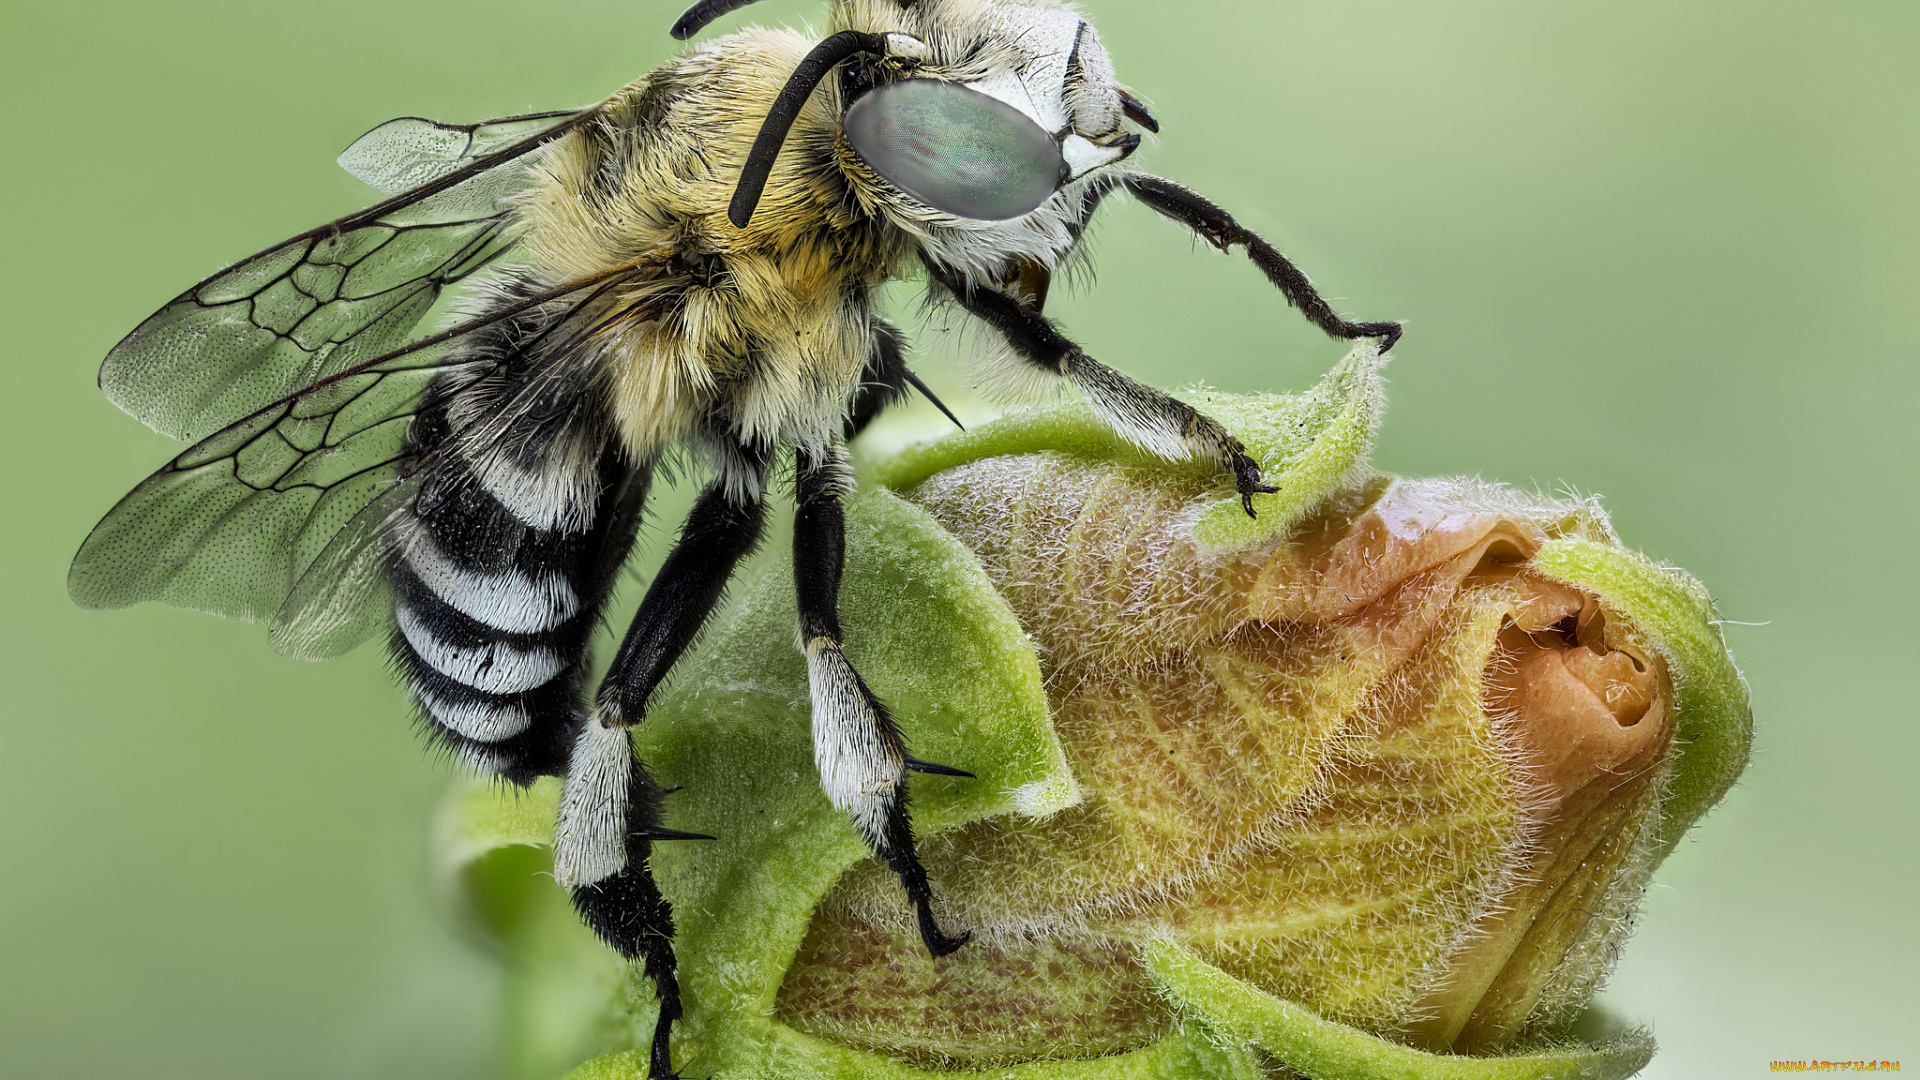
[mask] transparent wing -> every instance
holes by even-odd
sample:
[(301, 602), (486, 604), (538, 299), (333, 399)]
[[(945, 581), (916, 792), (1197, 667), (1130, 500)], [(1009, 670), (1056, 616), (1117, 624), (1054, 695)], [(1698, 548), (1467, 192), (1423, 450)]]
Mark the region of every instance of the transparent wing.
[(512, 116), (462, 126), (413, 117), (396, 118), (371, 129), (351, 145), (336, 159), (343, 169), (386, 195), (396, 195), (436, 181), (472, 161), (493, 154), (576, 115), (577, 109)]
[[(450, 339), (369, 365), (274, 404), (202, 440), (145, 480), (108, 513), (84, 542), (69, 571), (69, 591), (76, 603), (87, 608), (119, 608), (149, 599), (246, 621), (276, 621), (275, 646), (298, 655), (317, 657), (344, 652), (381, 625), (382, 556), (375, 542), (379, 527), (408, 489), (399, 469), (406, 429), (431, 379), (450, 364)], [(298, 591), (305, 574), (317, 568), (314, 578)]]
[(269, 628), (269, 640), (277, 652), (300, 659), (323, 660), (345, 654), (391, 623), (393, 608), (387, 570), (393, 548), (386, 542), (388, 525), (418, 491), (418, 474), (412, 477), (392, 477), (377, 488), (373, 498), (327, 544), (305, 569), (296, 569), (293, 587), (273, 615)]
[[(269, 621), (274, 647), (290, 655), (319, 660), (346, 652), (388, 623), (385, 527), (413, 492), (419, 469), (404, 470), (406, 433), (435, 377), (464, 364), (503, 364), (494, 354), (457, 351), (462, 339), (477, 330), (547, 305), (565, 304), (537, 335), (521, 344), (526, 356), (537, 350), (542, 367), (522, 377), (530, 391), (502, 408), (554, 414), (592, 385), (583, 375), (591, 368), (591, 342), (617, 320), (581, 316), (611, 290), (657, 269), (664, 256), (648, 256), (497, 307), (487, 314), (327, 377), (206, 437), (141, 483), (106, 515), (84, 542), (68, 573), (69, 594), (82, 608), (118, 608), (149, 600), (250, 621)], [(649, 318), (647, 307), (628, 299), (619, 302), (619, 315)]]
[(347, 151), (378, 186), (420, 176), (424, 182), (366, 210), (298, 235), (205, 280), (144, 321), (109, 353), (100, 372), (101, 389), (120, 407), (157, 430), (184, 439), (201, 439), (309, 385), (388, 353), (404, 343), (444, 289), (498, 259), (509, 247), (507, 198), (527, 183), (526, 156), (594, 115), (589, 111), (514, 118), (465, 128), (409, 119), (382, 124)]

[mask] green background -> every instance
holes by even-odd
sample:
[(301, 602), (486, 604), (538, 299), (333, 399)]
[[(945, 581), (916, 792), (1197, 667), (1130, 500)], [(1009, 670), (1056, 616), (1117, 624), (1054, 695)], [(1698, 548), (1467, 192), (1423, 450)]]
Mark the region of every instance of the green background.
[[(1914, 702), (1903, 667), (1920, 651), (1915, 535), (1920, 519), (1913, 298), (1920, 287), (1920, 9), (1910, 3), (1484, 2), (1086, 0), (1124, 79), (1155, 103), (1165, 132), (1138, 160), (1210, 195), (1281, 245), (1353, 314), (1408, 319), (1377, 464), (1407, 474), (1457, 473), (1603, 493), (1627, 541), (1697, 573), (1719, 598), (1732, 643), (1753, 685), (1758, 753), (1746, 780), (1666, 866), (1606, 996), (1614, 1011), (1653, 1026), (1662, 1048), (1647, 1077), (1754, 1076), (1773, 1058), (1900, 1059), (1920, 1069)], [(668, 55), (671, 7), (652, 3), (339, 0), (329, 5), (10, 3), (0, 13), (0, 89), (9, 105), (0, 266), (0, 442), (0, 1072), (19, 1077), (467, 1077), (488, 1075), (495, 976), (436, 906), (423, 857), (430, 816), (451, 768), (422, 753), (376, 649), (320, 666), (275, 657), (258, 628), (160, 608), (83, 614), (65, 600), (64, 566), (93, 521), (173, 448), (99, 397), (92, 375), (106, 349), (145, 315), (213, 268), (370, 199), (331, 159), (354, 135), (394, 114), (461, 120), (591, 102)], [(1289, 313), (1245, 263), (1220, 257), (1137, 207), (1115, 205), (1094, 235), (1099, 284), (1050, 305), (1092, 353), (1149, 382), (1247, 390), (1304, 388), (1343, 352)], [(720, 24), (819, 20), (821, 5), (773, 0)], [(655, 558), (676, 510), (649, 531)]]

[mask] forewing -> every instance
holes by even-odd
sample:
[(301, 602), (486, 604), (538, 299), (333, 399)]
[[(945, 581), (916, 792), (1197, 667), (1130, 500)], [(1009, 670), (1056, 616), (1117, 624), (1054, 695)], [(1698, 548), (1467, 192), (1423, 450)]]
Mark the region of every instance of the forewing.
[(438, 180), (475, 160), (515, 144), (577, 114), (577, 109), (506, 117), (474, 124), (456, 125), (414, 117), (397, 118), (377, 126), (360, 137), (339, 156), (338, 163), (348, 172), (386, 195), (396, 195)]
[(644, 301), (621, 300), (617, 315), (597, 320), (576, 317), (660, 261), (646, 257), (496, 306), (485, 314), (324, 379), (206, 437), (141, 483), (107, 514), (85, 540), (68, 573), (69, 594), (82, 608), (118, 608), (149, 600), (250, 621), (272, 620), (270, 636), (277, 650), (315, 660), (348, 651), (387, 622), (385, 529), (413, 491), (424, 461), (407, 463), (406, 435), (435, 378), (466, 365), (494, 366), (510, 362), (493, 351), (461, 348), (469, 334), (537, 309), (551, 308), (542, 330), (514, 346), (518, 357), (539, 356), (538, 366), (520, 373), (521, 389), (462, 437), (493, 449), (488, 431), (513, 429), (515, 417), (546, 421), (580, 410), (599, 336), (623, 317), (645, 320), (656, 314)]
[[(457, 151), (450, 142), (459, 127), (433, 132), (404, 126), (376, 139), (391, 123), (362, 138), (354, 147), (373, 139), (362, 159), (387, 162), (375, 174), (392, 182), (404, 175), (432, 176), (423, 183), (374, 207), (294, 237), (203, 281), (142, 323), (110, 352), (100, 372), (101, 389), (118, 405), (156, 430), (185, 439), (203, 439), (263, 407), (402, 345), (444, 289), (497, 259), (509, 247), (507, 198), (527, 183), (527, 155), (592, 115), (584, 111), (555, 121), (546, 115), (475, 126)], [(499, 146), (518, 125), (536, 130)], [(441, 169), (434, 156), (448, 152), (454, 157)], [(393, 148), (411, 144), (411, 158)]]

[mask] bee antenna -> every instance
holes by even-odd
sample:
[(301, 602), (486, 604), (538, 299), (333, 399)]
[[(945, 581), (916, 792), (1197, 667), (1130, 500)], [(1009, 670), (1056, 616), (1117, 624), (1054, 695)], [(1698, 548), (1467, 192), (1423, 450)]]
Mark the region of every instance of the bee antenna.
[[(798, 114), (816, 87), (836, 65), (852, 56), (863, 53), (885, 54), (887, 41), (883, 35), (848, 30), (834, 34), (813, 48), (799, 64), (775, 100), (750, 151), (728, 211), (728, 217), (736, 228), (746, 228), (764, 191), (771, 169)], [(717, 7), (735, 0), (708, 0)]]
[(687, 40), (718, 18), (751, 4), (756, 0), (699, 0), (679, 17), (670, 29), (670, 35), (677, 40)]
[(929, 401), (963, 432), (966, 430), (963, 424), (940, 398), (911, 370), (902, 368), (904, 379)]

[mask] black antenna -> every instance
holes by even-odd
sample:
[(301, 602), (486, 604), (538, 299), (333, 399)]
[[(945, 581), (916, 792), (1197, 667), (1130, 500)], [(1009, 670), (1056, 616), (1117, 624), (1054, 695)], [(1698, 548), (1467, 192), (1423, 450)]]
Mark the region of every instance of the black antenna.
[[(682, 14), (670, 29), (670, 35), (677, 40), (687, 40), (718, 18), (756, 2), (756, 0), (700, 0)], [(915, 7), (916, 0), (896, 0), (903, 9)]]
[(718, 18), (755, 2), (755, 0), (699, 0), (679, 17), (670, 29), (670, 35), (677, 40), (687, 40)]
[[(885, 35), (848, 30), (835, 34), (815, 46), (796, 68), (776, 98), (750, 151), (728, 211), (729, 220), (738, 228), (746, 228), (764, 191), (771, 169), (798, 114), (816, 87), (835, 66), (853, 56), (863, 53), (885, 54)], [(734, 0), (708, 0), (715, 6)]]

